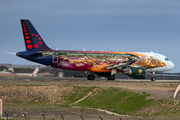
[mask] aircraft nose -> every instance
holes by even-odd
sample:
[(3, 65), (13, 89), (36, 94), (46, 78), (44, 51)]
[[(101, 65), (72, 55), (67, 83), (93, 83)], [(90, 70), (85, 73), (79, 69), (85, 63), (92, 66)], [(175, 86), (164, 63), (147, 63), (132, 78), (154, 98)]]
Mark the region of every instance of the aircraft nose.
[(170, 62), (169, 67), (169, 68), (171, 71), (174, 67), (175, 66), (173, 62)]

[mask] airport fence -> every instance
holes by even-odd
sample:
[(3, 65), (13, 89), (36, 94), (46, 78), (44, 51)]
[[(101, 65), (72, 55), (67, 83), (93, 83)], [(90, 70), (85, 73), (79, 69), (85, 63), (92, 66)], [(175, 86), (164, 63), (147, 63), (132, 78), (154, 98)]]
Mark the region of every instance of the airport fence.
[[(10, 115), (6, 112), (4, 112), (3, 117), (0, 117), (0, 120), (92, 120), (90, 119), (97, 120), (106, 120), (106, 117), (102, 118), (104, 117), (98, 116), (97, 118), (97, 115), (95, 119), (95, 117), (93, 118), (85, 116), (85, 117), (81, 115), (77, 116), (62, 116), (64, 115), (55, 116), (51, 115), (53, 116), (47, 116), (42, 113), (39, 113), (39, 115), (30, 116), (26, 113), (22, 113), (22, 115), (13, 114), (12, 116), (12, 114)], [(117, 116), (112, 119), (114, 120), (129, 120), (129, 118), (123, 117), (117, 117)], [(141, 118), (130, 118), (130, 120), (141, 120)]]

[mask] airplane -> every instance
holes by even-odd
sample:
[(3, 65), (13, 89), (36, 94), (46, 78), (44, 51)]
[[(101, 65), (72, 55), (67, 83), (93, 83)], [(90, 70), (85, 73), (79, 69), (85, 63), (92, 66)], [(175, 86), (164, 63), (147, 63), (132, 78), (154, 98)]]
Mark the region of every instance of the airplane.
[(39, 67), (38, 67), (31, 73), (18, 73), (6, 72), (8, 70), (4, 69), (1, 73), (1, 70), (0, 73), (7, 74), (17, 75), (30, 76), (34, 77), (38, 75), (37, 74), (39, 71)]
[(163, 55), (158, 53), (148, 52), (132, 52), (98, 51), (88, 51), (82, 50), (84, 51), (66, 50), (54, 50), (48, 47), (40, 35), (28, 19), (21, 19), (22, 32), (23, 32), (24, 39), (26, 50), (27, 51), (18, 52), (15, 54), (19, 57), (21, 57), (30, 61), (35, 62), (51, 67), (68, 70), (83, 71), (89, 71), (90, 73), (87, 77), (88, 80), (92, 80), (96, 79), (94, 74), (96, 74), (103, 77), (107, 77), (108, 80), (115, 80), (115, 74), (120, 72), (131, 77), (135, 79), (145, 79), (145, 74), (147, 73), (151, 73), (151, 80), (154, 81), (156, 80), (155, 75), (154, 77), (155, 72), (162, 72), (171, 70), (174, 68), (174, 64), (167, 57)]
[(39, 67), (38, 67), (31, 73), (16, 73), (16, 75), (20, 75), (29, 76), (35, 77), (39, 71)]
[(7, 69), (2, 70), (4, 71), (0, 71), (0, 73), (6, 73)]
[(0, 73), (7, 74), (12, 74), (12, 72), (6, 72), (9, 70), (5, 69), (2, 71), (0, 71)]

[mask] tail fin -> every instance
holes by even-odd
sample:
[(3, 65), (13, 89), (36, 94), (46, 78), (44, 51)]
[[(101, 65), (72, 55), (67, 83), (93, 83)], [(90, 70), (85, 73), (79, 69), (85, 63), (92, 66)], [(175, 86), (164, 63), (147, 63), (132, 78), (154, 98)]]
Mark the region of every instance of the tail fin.
[(6, 71), (6, 69), (4, 69), (2, 73), (5, 73)]
[(36, 75), (39, 71), (39, 67), (38, 67), (33, 71), (33, 75)]
[(23, 32), (24, 38), (26, 49), (26, 51), (41, 50), (50, 50), (50, 49), (45, 43), (42, 38), (38, 33), (29, 20), (27, 20), (21, 19), (22, 30)]

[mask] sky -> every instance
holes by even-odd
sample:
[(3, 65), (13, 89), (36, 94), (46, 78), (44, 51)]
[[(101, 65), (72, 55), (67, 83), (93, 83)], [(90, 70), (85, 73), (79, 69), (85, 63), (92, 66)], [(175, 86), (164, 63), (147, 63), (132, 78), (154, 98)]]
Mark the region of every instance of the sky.
[(6, 52), (15, 52), (25, 51), (25, 47), (23, 37), (20, 21), (20, 19), (29, 19), (43, 39), (50, 48), (62, 50), (80, 50), (111, 51), (145, 52), (153, 51), (153, 52), (162, 54), (169, 58), (175, 65), (175, 68), (168, 72), (180, 72), (180, 57), (179, 53), (180, 49), (180, 1), (178, 0), (29, 0), (0, 0), (0, 63), (19, 64), (39, 65), (16, 56), (12, 54), (7, 54)]

